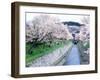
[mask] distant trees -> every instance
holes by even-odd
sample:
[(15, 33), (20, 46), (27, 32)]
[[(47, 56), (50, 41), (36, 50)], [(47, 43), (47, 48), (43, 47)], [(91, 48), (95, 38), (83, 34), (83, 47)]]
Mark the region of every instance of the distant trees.
[(37, 43), (41, 42), (39, 43), (44, 42), (53, 41), (55, 39), (69, 39), (70, 35), (69, 31), (68, 31), (67, 27), (64, 26), (63, 23), (62, 24), (58, 18), (47, 15), (40, 15), (35, 17), (34, 18), (32, 21), (32, 22), (26, 24), (26, 42), (31, 42), (35, 43), (39, 42)]
[(82, 23), (83, 24), (85, 25), (81, 26), (80, 31), (80, 40), (83, 41), (88, 41), (90, 38), (90, 29), (89, 31), (90, 27), (90, 22), (89, 17), (83, 17), (82, 21), (81, 19)]

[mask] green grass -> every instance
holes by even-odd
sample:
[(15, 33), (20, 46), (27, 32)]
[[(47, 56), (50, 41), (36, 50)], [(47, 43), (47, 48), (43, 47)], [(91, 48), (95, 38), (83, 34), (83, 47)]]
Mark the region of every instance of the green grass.
[[(65, 41), (61, 42), (62, 41), (58, 42), (60, 44), (56, 44), (54, 41), (51, 45), (53, 46), (49, 47), (48, 44), (41, 44), (37, 46), (36, 47), (31, 49), (32, 53), (31, 54), (27, 53), (26, 54), (26, 64), (31, 62), (36, 59), (44, 55), (52, 52), (58, 48), (68, 44), (69, 43), (71, 42), (69, 41)], [(33, 44), (26, 44), (26, 52), (29, 50), (32, 45)]]
[(90, 45), (89, 41), (83, 42), (80, 41), (78, 44), (79, 48), (81, 48), (82, 51), (83, 49), (83, 51), (88, 49), (90, 46)]
[(83, 44), (84, 48), (89, 48), (90, 46), (89, 41), (88, 41)]

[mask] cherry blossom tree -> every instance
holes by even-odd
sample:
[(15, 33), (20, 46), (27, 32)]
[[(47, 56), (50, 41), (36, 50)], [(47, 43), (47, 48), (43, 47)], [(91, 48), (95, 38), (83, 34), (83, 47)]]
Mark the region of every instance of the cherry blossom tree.
[(60, 21), (57, 17), (52, 16), (48, 15), (38, 15), (40, 16), (35, 16), (33, 20), (32, 21), (32, 22), (26, 24), (26, 42), (30, 42), (34, 45), (33, 46), (38, 43), (50, 43), (48, 42), (52, 43), (55, 39), (64, 39), (68, 40), (70, 38), (70, 34), (66, 26), (62, 23)]
[(85, 25), (81, 26), (80, 31), (80, 40), (83, 41), (88, 41), (90, 37), (90, 20), (89, 19), (91, 18), (87, 17), (83, 17), (81, 21), (83, 22), (81, 23)]
[(60, 21), (60, 20), (55, 17), (54, 17), (47, 15), (39, 15), (41, 16), (36, 16), (30, 24), (26, 24), (26, 42), (36, 42), (34, 43), (39, 42), (43, 42), (47, 41), (51, 39), (52, 40), (56, 38), (60, 38), (58, 39), (64, 38), (62, 39), (67, 39), (70, 34), (67, 28), (67, 27), (64, 26)]

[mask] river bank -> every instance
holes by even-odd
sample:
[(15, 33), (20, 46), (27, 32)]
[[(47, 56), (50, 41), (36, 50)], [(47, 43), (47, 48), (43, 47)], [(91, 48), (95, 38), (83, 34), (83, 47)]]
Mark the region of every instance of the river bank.
[(31, 67), (35, 67), (46, 66), (50, 66), (63, 65), (65, 62), (64, 57), (69, 53), (67, 53), (69, 49), (70, 51), (71, 46), (72, 48), (72, 43), (71, 43), (67, 45), (66, 45), (63, 47), (61, 47), (57, 49), (51, 53), (50, 53), (39, 58), (33, 61), (29, 64), (26, 66)]

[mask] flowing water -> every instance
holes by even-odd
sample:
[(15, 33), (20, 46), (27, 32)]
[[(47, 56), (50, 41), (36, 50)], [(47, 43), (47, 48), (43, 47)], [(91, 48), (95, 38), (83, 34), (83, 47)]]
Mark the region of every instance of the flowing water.
[(80, 53), (78, 49), (78, 46), (77, 45), (73, 45), (73, 46), (69, 54), (66, 58), (66, 63), (65, 61), (64, 65), (79, 65), (80, 63)]

